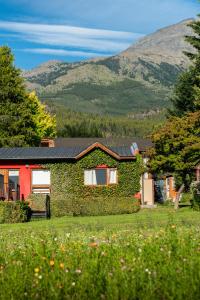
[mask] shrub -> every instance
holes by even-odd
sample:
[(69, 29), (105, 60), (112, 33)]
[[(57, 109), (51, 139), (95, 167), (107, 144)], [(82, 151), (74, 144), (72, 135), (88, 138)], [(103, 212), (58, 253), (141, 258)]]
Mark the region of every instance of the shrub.
[(17, 202), (5, 201), (4, 202), (0, 202), (0, 223), (15, 223), (26, 222), (30, 220), (31, 216), (31, 210), (27, 202), (15, 201)]
[(42, 194), (31, 194), (28, 199), (29, 204), (32, 210), (41, 211), (45, 211), (46, 209), (46, 195)]
[(192, 202), (192, 206), (194, 210), (200, 211), (200, 182), (195, 182), (191, 185), (192, 195), (193, 193), (193, 198), (191, 202)]
[(192, 200), (193, 196), (192, 192), (185, 192), (184, 194), (183, 192), (180, 200), (181, 203), (190, 203)]
[(72, 198), (65, 201), (62, 199), (51, 202), (52, 214), (54, 216), (62, 216), (66, 215), (81, 216), (93, 216), (108, 215), (125, 214), (129, 214), (138, 212), (140, 208), (139, 200), (129, 197), (118, 198), (112, 197), (110, 198), (97, 197), (93, 198)]

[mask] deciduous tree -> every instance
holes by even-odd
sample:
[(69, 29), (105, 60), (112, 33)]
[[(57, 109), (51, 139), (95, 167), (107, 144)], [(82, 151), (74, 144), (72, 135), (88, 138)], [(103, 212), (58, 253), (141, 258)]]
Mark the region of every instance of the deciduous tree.
[(4, 46), (0, 48), (0, 147), (5, 146), (30, 146), (39, 145), (41, 138), (46, 135), (53, 136), (55, 133), (55, 120), (45, 110), (45, 108), (33, 94), (28, 94), (25, 87), (24, 81), (21, 76), (20, 70), (14, 66), (14, 57), (9, 48)]

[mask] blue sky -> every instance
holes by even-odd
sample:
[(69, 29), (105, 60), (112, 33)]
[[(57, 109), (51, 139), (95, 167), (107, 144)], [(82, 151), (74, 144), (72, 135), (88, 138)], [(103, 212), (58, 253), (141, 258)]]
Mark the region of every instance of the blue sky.
[(92, 0), (0, 0), (0, 35), (1, 45), (5, 44), (11, 47), (16, 57), (16, 65), (24, 69), (30, 69), (45, 61), (50, 60), (78, 61), (98, 56), (106, 56), (116, 54), (126, 49), (138, 39), (145, 35), (155, 31), (161, 28), (181, 21), (188, 18), (195, 17), (200, 11), (200, 3), (196, 0)]

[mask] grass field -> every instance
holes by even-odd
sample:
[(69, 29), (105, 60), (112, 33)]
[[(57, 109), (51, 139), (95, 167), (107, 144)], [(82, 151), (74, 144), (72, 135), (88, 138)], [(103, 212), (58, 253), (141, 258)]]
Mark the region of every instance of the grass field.
[(0, 225), (0, 299), (4, 300), (11, 299), (135, 299), (200, 299), (200, 214), (189, 209), (182, 208), (176, 214), (171, 208), (158, 208), (153, 210), (144, 210), (136, 214), (131, 215), (96, 217), (67, 217), (45, 221), (37, 221), (25, 224), (7, 225)]

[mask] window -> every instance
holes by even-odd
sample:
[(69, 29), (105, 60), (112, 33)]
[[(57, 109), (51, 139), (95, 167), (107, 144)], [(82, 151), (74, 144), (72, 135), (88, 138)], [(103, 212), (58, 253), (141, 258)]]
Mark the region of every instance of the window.
[(50, 192), (50, 171), (48, 170), (32, 170), (32, 192), (35, 193), (49, 194)]
[(84, 173), (84, 183), (85, 185), (94, 186), (101, 186), (108, 185), (117, 184), (117, 169), (105, 168), (100, 168), (98, 169), (85, 170)]

